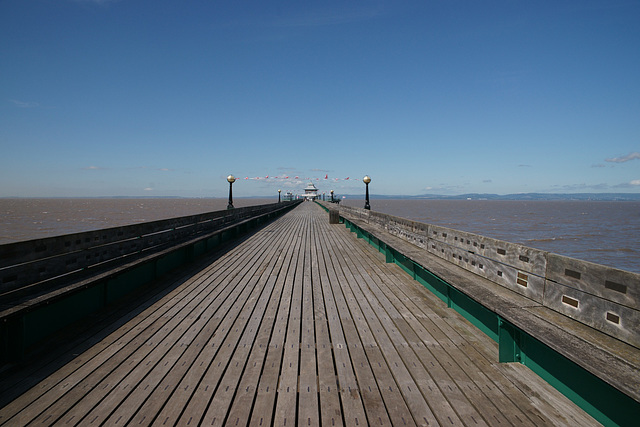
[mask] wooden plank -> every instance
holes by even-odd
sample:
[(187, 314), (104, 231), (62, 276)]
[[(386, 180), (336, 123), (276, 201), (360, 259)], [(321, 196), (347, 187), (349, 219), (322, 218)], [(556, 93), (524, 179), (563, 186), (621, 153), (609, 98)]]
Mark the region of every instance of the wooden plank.
[[(521, 408), (527, 408), (530, 403), (526, 397), (494, 369), (493, 365), (477, 351), (478, 342), (488, 342), (487, 337), (465, 320), (457, 316), (449, 316), (445, 318), (426, 314), (421, 317), (421, 326), (416, 313), (420, 313), (423, 309), (414, 303), (415, 298), (409, 298), (407, 294), (425, 293), (422, 287), (412, 283), (408, 286), (402, 286), (398, 283), (396, 277), (395, 294), (390, 294), (389, 288), (384, 292), (392, 298), (396, 296), (403, 301), (404, 306), (396, 302), (396, 306), (401, 310), (401, 317), (411, 323), (417, 334), (422, 338), (429, 336), (429, 341), (436, 341), (442, 343), (441, 348), (449, 353), (450, 360), (454, 360), (473, 382), (473, 385), (457, 379), (456, 384), (467, 391), (472, 390), (476, 392), (480, 389), (498, 410), (503, 415), (513, 423), (520, 425), (535, 425), (539, 418), (535, 415), (526, 415)], [(497, 359), (497, 347), (493, 345), (493, 359)], [(469, 397), (474, 403), (485, 399)], [(469, 337), (473, 340), (470, 344), (464, 337)], [(455, 322), (456, 328), (450, 325)]]
[[(329, 250), (329, 246), (324, 237), (327, 233), (321, 232), (322, 240), (322, 248), (327, 268), (327, 274), (330, 279), (328, 285), (332, 290), (332, 301), (335, 301), (344, 333), (345, 344), (334, 342), (334, 352), (336, 352), (336, 365), (340, 370), (340, 363), (346, 370), (347, 364), (352, 364), (357, 382), (348, 382), (346, 389), (341, 380), (341, 396), (348, 401), (358, 397), (366, 412), (367, 419), (377, 425), (390, 425), (391, 421), (387, 412), (385, 404), (389, 407), (400, 408), (405, 404), (393, 394), (394, 387), (389, 393), (385, 385), (382, 395), (378, 382), (380, 378), (376, 377), (372, 366), (365, 353), (365, 347), (371, 346), (375, 347), (376, 343), (367, 333), (367, 328), (363, 327), (359, 334), (346, 301), (342, 284), (346, 282), (346, 277), (335, 257), (335, 253)], [(353, 418), (345, 418), (347, 422), (355, 424), (365, 414), (354, 414)], [(362, 318), (361, 313), (355, 311), (354, 316)]]
[[(186, 294), (182, 294), (173, 299), (174, 305), (168, 305), (166, 309), (158, 312), (151, 316), (145, 318), (135, 329), (131, 330), (126, 339), (121, 339), (108, 349), (110, 351), (93, 358), (64, 381), (62, 387), (43, 397), (51, 401), (49, 408), (38, 418), (41, 420), (49, 418), (56, 419), (70, 407), (84, 397), (84, 392), (95, 388), (101, 383), (105, 389), (111, 387), (107, 384), (114, 384), (104, 381), (104, 377), (115, 369), (128, 359), (134, 360), (135, 353), (139, 356), (145, 354), (146, 349), (142, 347), (144, 342), (152, 337), (159, 339), (175, 326), (181, 310), (187, 307), (192, 307), (196, 302)], [(164, 323), (172, 319), (177, 319), (168, 326)], [(74, 387), (82, 382), (83, 388)], [(43, 400), (39, 399), (38, 405), (42, 405)], [(61, 397), (59, 391), (63, 392)]]
[[(165, 362), (153, 375), (145, 379), (144, 387), (139, 387), (147, 393), (153, 390), (152, 397), (144, 407), (141, 414), (139, 414), (137, 422), (153, 419), (177, 383), (177, 376), (181, 376), (183, 372), (187, 370), (212, 334), (215, 328), (221, 320), (220, 316), (211, 315), (218, 310), (226, 311), (224, 304), (226, 298), (233, 294), (231, 285), (226, 287), (221, 292), (212, 286), (208, 289), (210, 293), (205, 299), (212, 304), (208, 307), (209, 313), (199, 313), (198, 316), (203, 320), (208, 320), (206, 328), (202, 328), (196, 338), (173, 368)], [(124, 407), (131, 411), (142, 404), (147, 395), (138, 391), (134, 400), (128, 400)], [(229, 284), (230, 282), (222, 279), (227, 275), (223, 274), (220, 276), (216, 276), (213, 280)], [(251, 261), (250, 257), (244, 258), (240, 257), (239, 262)], [(167, 370), (167, 377), (162, 377)], [(155, 409), (155, 413), (148, 412)], [(205, 288), (210, 283), (205, 283)], [(230, 304), (228, 299), (225, 304)], [(215, 295), (217, 299), (210, 295)]]
[[(86, 418), (98, 423), (109, 415), (117, 405), (128, 396), (128, 388), (135, 388), (148, 374), (152, 376), (151, 382), (159, 382), (157, 378), (161, 378), (168, 368), (174, 365), (176, 361), (184, 351), (200, 334), (207, 324), (208, 316), (203, 311), (209, 308), (209, 300), (205, 300), (201, 309), (181, 319), (177, 316), (173, 318), (178, 320), (180, 326), (165, 338), (166, 344), (159, 343), (153, 352), (134, 369), (125, 375), (121, 383), (124, 387), (116, 387), (109, 394), (93, 411), (87, 414)], [(116, 415), (115, 421), (121, 422), (125, 415), (129, 418), (131, 414), (120, 413)], [(122, 408), (130, 412), (135, 406), (130, 398), (128, 404)], [(139, 405), (144, 393), (135, 393)], [(160, 372), (148, 369), (147, 366), (160, 367)], [(171, 352), (167, 352), (167, 348), (172, 342), (175, 343)], [(154, 342), (148, 342), (147, 345), (151, 346)], [(195, 298), (194, 303), (202, 298)]]
[(313, 263), (311, 255), (315, 229), (312, 227), (313, 221), (308, 221), (307, 226), (308, 230), (305, 243), (302, 284), (302, 309), (300, 349), (298, 399), (298, 426), (320, 426), (318, 387), (316, 343), (314, 320), (315, 313), (314, 306), (314, 300), (312, 284), (312, 271)]
[[(241, 331), (244, 327), (244, 319), (240, 318), (240, 313), (257, 285), (257, 280), (252, 274), (260, 267), (260, 263), (255, 263), (247, 272), (247, 274), (238, 275), (238, 283), (248, 282), (246, 289), (234, 302), (232, 308), (224, 314), (224, 318), (217, 330), (212, 340), (211, 346), (208, 345), (199, 357), (204, 362), (203, 367), (189, 370), (171, 397), (172, 404), (165, 406), (158, 419), (161, 423), (177, 420), (179, 424), (188, 424), (199, 421), (204, 414), (224, 372), (227, 367), (239, 339)], [(177, 394), (184, 405), (175, 405)], [(265, 250), (261, 251), (261, 260), (269, 252)], [(179, 413), (176, 408), (181, 408)]]
[(302, 301), (302, 291), (304, 268), (304, 255), (308, 231), (307, 226), (301, 233), (301, 245), (298, 251), (292, 291), (287, 330), (284, 343), (282, 365), (280, 373), (274, 418), (274, 425), (296, 424), (296, 415), (298, 392), (300, 339), (301, 329)]
[(287, 325), (289, 318), (289, 314), (292, 303), (292, 296), (298, 258), (298, 254), (301, 244), (301, 239), (297, 238), (290, 243), (293, 249), (287, 268), (283, 268), (278, 278), (278, 286), (282, 286), (283, 290), (279, 308), (268, 349), (266, 359), (260, 379), (257, 393), (251, 417), (250, 425), (271, 425), (273, 418), (282, 361), (285, 338), (288, 330)]
[[(274, 329), (280, 303), (283, 296), (284, 278), (292, 257), (295, 246), (289, 241), (284, 255), (279, 256), (279, 271), (274, 271), (270, 277), (274, 282), (274, 289), (265, 313), (248, 362), (229, 413), (227, 418), (231, 424), (247, 425), (250, 419), (251, 410), (258, 388), (261, 372), (265, 365), (270, 336)], [(297, 229), (290, 224), (293, 234), (297, 233)], [(262, 422), (266, 422), (263, 417)]]
[[(229, 310), (231, 303), (229, 299), (224, 297), (224, 294), (218, 293), (215, 296), (216, 310), (212, 309), (212, 313), (206, 334), (197, 340), (198, 344), (189, 347), (183, 356), (169, 372), (162, 382), (156, 386), (153, 392), (142, 408), (138, 412), (133, 420), (134, 424), (142, 423), (155, 419), (157, 415), (163, 408), (187, 370), (193, 365), (195, 360), (202, 350), (202, 346), (209, 347), (216, 344), (210, 341), (215, 333), (223, 318), (223, 317), (214, 313), (224, 313)], [(205, 363), (210, 363), (202, 357), (195, 366), (203, 367)], [(240, 252), (236, 255), (242, 260), (242, 254), (246, 251), (240, 247)], [(229, 258), (236, 258), (235, 253)], [(221, 274), (221, 279), (227, 275)]]
[[(500, 379), (504, 377), (492, 369), (474, 364), (471, 359), (465, 354), (467, 349), (461, 336), (450, 331), (442, 334), (440, 326), (449, 324), (445, 320), (460, 316), (456, 313), (435, 315), (431, 313), (427, 314), (420, 315), (420, 322), (431, 325), (422, 329), (418, 327), (415, 332), (429, 345), (429, 350), (437, 355), (436, 363), (443, 363), (446, 368), (446, 373), (452, 374), (456, 381), (452, 383), (469, 395), (469, 402), (478, 407), (489, 424), (496, 424), (500, 421), (504, 422), (503, 416), (509, 418), (513, 424), (532, 424), (539, 422), (540, 418), (527, 417), (524, 412), (529, 413), (531, 406), (531, 402), (527, 402), (527, 398), (512, 385), (508, 387)], [(412, 319), (413, 313), (422, 311), (419, 307), (424, 308), (424, 304), (419, 304), (420, 297), (405, 298), (406, 304), (411, 307), (393, 320), (400, 324), (405, 320), (415, 323)], [(393, 290), (419, 289), (424, 292), (421, 286), (416, 287), (416, 282), (411, 281), (407, 284), (401, 283), (406, 281), (406, 275), (402, 272), (402, 280), (393, 279)], [(368, 257), (360, 256), (365, 259), (363, 267), (366, 271), (377, 271)], [(374, 295), (379, 295), (378, 290), (393, 299), (394, 292), (381, 286), (377, 290), (373, 290)], [(470, 407), (468, 402), (464, 407), (458, 404), (453, 405), (458, 412), (461, 408)], [(467, 414), (472, 417), (469, 421), (476, 422), (476, 415)], [(378, 277), (374, 282), (384, 283), (384, 279)], [(436, 337), (431, 337), (427, 330), (432, 332), (436, 331)], [(401, 270), (394, 266), (389, 266), (399, 271)], [(399, 307), (398, 301), (394, 301), (395, 305)], [(504, 390), (514, 394), (507, 394)], [(489, 339), (483, 336), (484, 341)], [(513, 402), (518, 401), (518, 406)], [(451, 382), (444, 390), (449, 387)]]
[[(428, 369), (412, 369), (412, 373), (439, 421), (446, 424), (461, 422), (460, 417), (468, 424), (478, 425), (482, 420), (472, 402), (464, 398), (460, 390), (441, 363), (429, 349), (437, 347), (442, 344), (429, 333), (430, 329), (422, 327), (418, 324), (418, 316), (414, 313), (420, 313), (416, 304), (424, 299), (403, 297), (398, 298), (398, 293), (412, 286), (422, 286), (415, 283), (406, 282), (406, 275), (399, 280), (393, 275), (386, 279), (392, 278), (393, 282), (387, 283), (392, 287), (382, 286), (372, 292), (383, 294), (392, 300), (399, 311), (393, 313), (393, 320), (411, 348), (420, 361), (413, 360), (411, 354), (406, 354), (408, 365), (414, 367), (419, 364)], [(422, 314), (419, 319), (428, 319), (438, 316), (434, 313)], [(456, 402), (455, 407), (448, 400)], [(396, 266), (389, 265), (392, 270)], [(408, 310), (409, 305), (414, 311)]]
[(330, 337), (322, 285), (328, 282), (327, 269), (320, 245), (319, 233), (317, 221), (312, 224), (315, 243), (311, 249), (312, 282), (314, 305), (314, 319), (318, 376), (318, 383), (321, 425), (342, 426), (343, 422), (338, 391), (338, 386)]
[[(388, 417), (383, 409), (384, 405), (368, 363), (363, 363), (362, 360), (366, 360), (362, 353), (363, 345), (353, 327), (349, 327), (353, 322), (342, 293), (341, 284), (342, 276), (339, 276), (324, 239), (325, 235), (321, 232), (323, 258), (326, 266), (328, 281), (322, 283), (327, 312), (328, 323), (332, 342), (341, 400), (342, 401), (344, 422), (348, 425), (359, 425), (365, 419), (381, 419), (384, 424), (388, 423)], [(359, 384), (367, 384), (362, 389), (367, 391), (367, 399), (362, 395)], [(354, 364), (352, 353), (358, 355)]]
[[(357, 266), (363, 276), (362, 284), (367, 283), (369, 292), (367, 294), (372, 301), (379, 304), (375, 312), (384, 312), (388, 314), (380, 319), (389, 335), (389, 339), (394, 343), (390, 345), (397, 348), (398, 353), (416, 383), (405, 386), (413, 388), (417, 383), (424, 396), (429, 396), (431, 406), (437, 413), (437, 417), (440, 422), (453, 425), (465, 423), (476, 424), (482, 424), (482, 419), (474, 406), (475, 400), (463, 397), (462, 387), (456, 380), (462, 381), (460, 372), (455, 370), (456, 366), (448, 361), (434, 356), (425, 346), (421, 346), (418, 335), (427, 337), (428, 342), (438, 341), (430, 337), (426, 329), (422, 328), (418, 334), (411, 328), (405, 319), (410, 318), (411, 314), (406, 308), (401, 315), (388, 298), (393, 298), (397, 305), (402, 306), (393, 293), (389, 291), (388, 287), (390, 280), (386, 275), (377, 275), (374, 280), (366, 271), (382, 274), (381, 269), (369, 262), (368, 268)], [(455, 401), (455, 407), (444, 399), (445, 394)], [(406, 279), (400, 286), (409, 286), (414, 285)], [(431, 376), (436, 376), (440, 389), (433, 387), (436, 383)], [(425, 371), (423, 366), (431, 366), (430, 375)], [(497, 423), (505, 421), (498, 417)], [(475, 396), (480, 399), (485, 396)], [(491, 405), (490, 401), (484, 403)]]
[[(167, 311), (180, 305), (194, 288), (198, 286), (199, 274), (186, 280), (184, 285), (165, 296), (163, 300), (154, 303), (131, 321), (118, 328), (115, 332), (103, 339), (98, 343), (81, 354), (71, 362), (52, 374), (38, 385), (0, 410), (4, 421), (31, 406), (47, 407), (61, 393), (65, 393), (81, 380), (91, 374), (95, 368), (115, 354), (119, 352), (142, 331), (147, 329), (159, 318), (166, 315)], [(64, 384), (63, 388), (54, 389), (55, 385)], [(182, 282), (185, 278), (179, 277), (176, 282)]]
[[(413, 344), (426, 361), (431, 364), (438, 364), (445, 369), (450, 378), (441, 383), (446, 385), (444, 390), (449, 389), (452, 399), (457, 399), (455, 408), (464, 418), (466, 423), (477, 422), (481, 418), (474, 407), (482, 408), (482, 415), (488, 424), (505, 423), (505, 417), (511, 418), (511, 422), (522, 424), (528, 421), (524, 415), (487, 377), (478, 366), (471, 363), (463, 350), (450, 341), (451, 334), (439, 334), (433, 338), (428, 331), (439, 333), (437, 327), (423, 328), (412, 313), (420, 311), (410, 300), (406, 302), (413, 307), (408, 310), (385, 284), (385, 278), (379, 277), (374, 282), (381, 284), (370, 283), (373, 293), (378, 295), (402, 331), (403, 336), (408, 337)], [(420, 289), (415, 287), (416, 283), (405, 281), (402, 283), (389, 283), (398, 293), (400, 289)], [(441, 345), (430, 347), (428, 354), (425, 346), (419, 346), (420, 340), (418, 336), (427, 338), (428, 342), (437, 342)], [(450, 358), (445, 348), (450, 348), (455, 355)], [(428, 322), (432, 319), (442, 320), (431, 317), (425, 317), (422, 322)], [(462, 393), (466, 396), (467, 402), (462, 406)], [(370, 271), (380, 271), (371, 266)], [(442, 380), (445, 380), (444, 372), (441, 372)], [(384, 300), (383, 295), (389, 298)], [(398, 312), (396, 308), (403, 311)]]
[(251, 321), (245, 326), (245, 332), (242, 336), (235, 349), (229, 363), (204, 417), (202, 423), (209, 425), (222, 425), (232, 401), (236, 393), (240, 378), (245, 370), (245, 364), (247, 360), (260, 324), (262, 315), (266, 307), (266, 303), (269, 299), (275, 281), (271, 280), (270, 285), (263, 290), (263, 295), (260, 300), (262, 303), (256, 306)]
[(521, 364), (513, 363), (497, 364), (496, 369), (503, 372), (508, 379), (524, 394), (530, 397), (531, 403), (536, 410), (531, 412), (532, 421), (537, 425), (549, 424), (556, 425), (581, 426), (600, 426), (602, 425), (588, 415), (562, 394), (540, 378), (527, 367)]
[[(240, 386), (241, 378), (253, 377), (254, 381), (252, 389), (254, 394), (259, 374), (258, 361), (261, 367), (263, 360), (247, 360), (251, 349), (255, 345), (261, 324), (266, 324), (267, 328), (273, 324), (263, 322), (268, 304), (274, 309), (276, 305), (272, 297), (277, 278), (276, 272), (281, 269), (283, 260), (278, 256), (285, 250), (290, 240), (281, 237), (278, 244), (274, 249), (269, 267), (262, 272), (260, 279), (267, 282), (264, 292), (258, 299), (258, 303), (254, 311), (236, 350), (232, 358), (232, 363), (227, 370), (202, 422), (208, 425), (219, 425), (223, 424), (236, 393), (240, 393), (246, 398), (249, 392), (250, 384)], [(258, 348), (263, 349), (258, 351), (264, 356), (268, 342), (265, 329), (261, 329), (263, 335)], [(239, 423), (241, 416), (237, 415), (235, 420), (231, 419), (231, 423)], [(245, 406), (246, 417), (241, 417), (246, 420), (249, 412)], [(280, 292), (276, 291), (275, 295), (279, 298)]]
[[(360, 283), (367, 278), (351, 264), (347, 253), (342, 261), (349, 269), (344, 268), (349, 288), (349, 292), (353, 293), (352, 301), (357, 302), (362, 310), (363, 320), (358, 328), (363, 330), (366, 323), (370, 332), (377, 343), (378, 348), (366, 346), (367, 355), (372, 363), (377, 379), (388, 377), (388, 372), (393, 377), (386, 380), (382, 390), (388, 389), (389, 393), (400, 393), (408, 409), (408, 414), (404, 409), (389, 411), (389, 416), (395, 425), (402, 425), (406, 423), (436, 423), (436, 419), (432, 413), (413, 378), (401, 358), (396, 347), (389, 336), (389, 333), (397, 333), (383, 308), (377, 302), (374, 296), (360, 288)], [(351, 307), (352, 311), (356, 309), (355, 302)], [(346, 254), (344, 247), (341, 253)], [(382, 367), (386, 364), (386, 368)]]
[[(112, 337), (116, 337), (119, 329), (144, 310), (148, 310), (162, 298), (168, 298), (179, 291), (175, 288), (191, 279), (206, 264), (201, 261), (190, 268), (172, 273), (151, 288), (147, 288), (134, 299), (125, 300), (107, 312), (98, 313), (85, 322), (74, 324), (55, 336), (43, 342), (41, 348), (31, 353), (25, 364), (18, 368), (3, 372), (3, 377), (0, 383), (0, 406), (3, 412), (13, 404), (7, 405), (10, 401), (19, 402), (16, 398), (26, 392), (30, 393), (34, 391), (33, 387), (40, 381), (41, 387), (54, 378), (55, 366), (61, 367), (73, 360), (77, 362), (91, 354), (97, 354), (97, 349), (105, 348)], [(47, 390), (41, 388), (41, 393)]]
[[(170, 342), (178, 341), (185, 331), (192, 327), (193, 322), (199, 321), (202, 326), (206, 322), (201, 320), (202, 312), (209, 306), (209, 301), (200, 292), (196, 295), (192, 295), (186, 305), (168, 317), (166, 323), (158, 327), (158, 332), (153, 336), (143, 341), (138, 350), (132, 355), (131, 360), (143, 360), (137, 364), (132, 363), (120, 365), (96, 387), (83, 397), (65, 416), (65, 420), (74, 420), (83, 418), (94, 423), (103, 421), (117, 405), (128, 393), (128, 389), (132, 389), (145, 377), (147, 372), (156, 365), (166, 352)], [(192, 333), (187, 341), (188, 344), (197, 333)], [(127, 378), (131, 381), (126, 383)], [(107, 396), (111, 398), (105, 400)], [(65, 406), (64, 402), (60, 405)]]

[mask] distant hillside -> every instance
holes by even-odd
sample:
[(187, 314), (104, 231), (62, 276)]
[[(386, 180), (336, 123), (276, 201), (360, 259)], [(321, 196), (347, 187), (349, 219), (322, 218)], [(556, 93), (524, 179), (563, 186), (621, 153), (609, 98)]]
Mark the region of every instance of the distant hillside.
[[(501, 195), (495, 194), (484, 194), (473, 193), (469, 194), (465, 194), (449, 196), (444, 195), (426, 194), (413, 196), (403, 195), (371, 195), (371, 198), (380, 199), (422, 199), (445, 200), (465, 200), (469, 199), (474, 200), (566, 200), (619, 201), (640, 201), (640, 193), (581, 193), (563, 194), (541, 193), (525, 193)], [(347, 198), (363, 198), (362, 194), (356, 195), (346, 195)]]

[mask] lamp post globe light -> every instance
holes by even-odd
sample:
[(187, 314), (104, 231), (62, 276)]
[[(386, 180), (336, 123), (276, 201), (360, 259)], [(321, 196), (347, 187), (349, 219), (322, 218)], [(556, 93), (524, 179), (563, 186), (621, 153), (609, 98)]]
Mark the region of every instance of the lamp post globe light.
[(330, 191), (331, 195), (331, 201), (333, 204), (334, 200), (334, 190), (332, 190)]
[(233, 204), (232, 191), (232, 185), (236, 180), (236, 179), (233, 175), (229, 175), (227, 178), (227, 182), (228, 181), (230, 186), (229, 189), (229, 200), (228, 204), (227, 209), (232, 209), (234, 208)]
[(369, 193), (368, 186), (371, 181), (371, 179), (367, 174), (363, 179), (364, 184), (365, 182), (366, 187), (366, 191), (365, 204), (364, 209), (370, 210), (369, 197)]
[(281, 203), (281, 189), (278, 189), (278, 203)]

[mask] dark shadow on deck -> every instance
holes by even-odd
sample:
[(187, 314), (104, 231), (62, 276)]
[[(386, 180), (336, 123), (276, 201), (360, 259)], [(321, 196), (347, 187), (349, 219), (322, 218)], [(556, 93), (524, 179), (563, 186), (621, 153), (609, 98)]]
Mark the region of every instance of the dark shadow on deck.
[(216, 249), (197, 258), (182, 268), (166, 273), (162, 276), (126, 295), (117, 301), (67, 326), (26, 351), (19, 361), (6, 363), (0, 366), (0, 409), (65, 365), (72, 362), (76, 357), (102, 340), (182, 285), (197, 272), (226, 254), (278, 219), (272, 219), (220, 245)]

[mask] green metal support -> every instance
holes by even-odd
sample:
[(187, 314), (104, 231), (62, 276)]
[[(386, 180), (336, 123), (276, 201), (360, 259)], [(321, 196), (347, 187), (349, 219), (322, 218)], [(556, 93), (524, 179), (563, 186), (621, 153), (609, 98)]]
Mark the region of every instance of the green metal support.
[(498, 316), (498, 329), (499, 357), (499, 362), (503, 363), (514, 362), (522, 362), (520, 346), (520, 330)]

